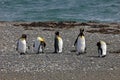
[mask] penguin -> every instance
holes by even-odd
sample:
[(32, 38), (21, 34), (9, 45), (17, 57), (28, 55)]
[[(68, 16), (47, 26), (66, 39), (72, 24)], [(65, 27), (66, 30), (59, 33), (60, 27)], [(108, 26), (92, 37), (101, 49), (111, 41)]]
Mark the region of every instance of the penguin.
[(63, 41), (61, 37), (60, 36), (58, 31), (55, 32), (54, 45), (54, 53), (61, 53), (63, 48)]
[(44, 49), (46, 46), (45, 40), (41, 37), (37, 37), (37, 38), (34, 43), (33, 46), (34, 51), (36, 54), (40, 53), (44, 53)]
[(27, 35), (26, 34), (22, 34), (22, 36), (18, 39), (17, 44), (17, 48), (16, 49), (20, 54), (21, 55), (26, 53), (26, 48), (27, 48), (26, 44), (28, 43), (26, 43)]
[(98, 52), (98, 57), (105, 57), (106, 55), (107, 50), (107, 46), (105, 42), (101, 40), (102, 41), (97, 42)]
[(79, 55), (86, 52), (86, 46), (85, 41), (85, 37), (83, 31), (84, 33), (84, 29), (80, 29), (80, 32), (78, 36), (75, 41), (74, 45), (76, 49), (76, 51), (78, 52), (78, 56)]

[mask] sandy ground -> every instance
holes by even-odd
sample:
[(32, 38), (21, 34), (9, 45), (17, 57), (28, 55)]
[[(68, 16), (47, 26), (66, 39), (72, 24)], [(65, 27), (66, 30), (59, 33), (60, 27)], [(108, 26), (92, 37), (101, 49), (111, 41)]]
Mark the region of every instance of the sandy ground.
[[(35, 27), (31, 26), (27, 26), (27, 29), (25, 26), (17, 25), (13, 25), (13, 23), (5, 22), (1, 22), (0, 25), (0, 80), (119, 80), (120, 78), (120, 35), (119, 30), (120, 30), (119, 26), (114, 26), (116, 27), (110, 26), (103, 28), (90, 26), (89, 25), (70, 27), (72, 28), (61, 28), (41, 27), (37, 26)], [(85, 29), (85, 33), (87, 49), (87, 53), (77, 56), (73, 45), (76, 38), (79, 33), (79, 28), (83, 28)], [(28, 44), (26, 45), (30, 46), (30, 49), (26, 55), (20, 55), (16, 50), (16, 43), (17, 39), (24, 33), (27, 34), (28, 38), (27, 39)], [(47, 45), (45, 49), (45, 53), (41, 54), (36, 54), (32, 51), (32, 47), (33, 43), (37, 36), (39, 36), (44, 37)], [(64, 46), (63, 51), (61, 54), (55, 54), (53, 53), (54, 49), (53, 45), (54, 41), (54, 32), (56, 31), (59, 30), (64, 42)], [(98, 58), (97, 49), (96, 43), (100, 40), (104, 40), (107, 44), (107, 56), (104, 58)]]

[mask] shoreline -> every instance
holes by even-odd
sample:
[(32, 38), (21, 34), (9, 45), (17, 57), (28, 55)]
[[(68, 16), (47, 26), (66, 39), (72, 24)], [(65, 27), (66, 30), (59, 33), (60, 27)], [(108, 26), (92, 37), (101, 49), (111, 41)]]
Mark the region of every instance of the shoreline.
[(108, 23), (104, 22), (97, 22), (93, 21), (83, 22), (69, 21), (61, 21), (57, 22), (53, 21), (39, 22), (14, 22), (4, 21), (0, 21), (0, 26), (6, 26), (7, 25), (16, 26), (20, 27), (18, 26), (24, 27), (25, 30), (30, 30), (35, 27), (40, 27), (49, 28), (53, 28), (51, 29), (43, 29), (46, 30), (52, 30), (56, 28), (61, 29), (66, 29), (73, 28), (77, 26), (90, 26), (88, 27), (92, 28), (92, 30), (88, 30), (87, 32), (92, 33), (96, 33), (111, 34), (120, 34), (120, 22), (113, 22), (115, 23), (107, 22)]
[(50, 27), (54, 27), (53, 28), (57, 26), (92, 26), (103, 27), (107, 26), (105, 27), (114, 26), (120, 26), (120, 22), (102, 22), (90, 21), (84, 22), (70, 21), (38, 21), (34, 22), (33, 20), (33, 22), (29, 22), (17, 21), (0, 21), (0, 24), (4, 24), (7, 23), (17, 26), (33, 26), (31, 27), (41, 26), (48, 27), (46, 26)]

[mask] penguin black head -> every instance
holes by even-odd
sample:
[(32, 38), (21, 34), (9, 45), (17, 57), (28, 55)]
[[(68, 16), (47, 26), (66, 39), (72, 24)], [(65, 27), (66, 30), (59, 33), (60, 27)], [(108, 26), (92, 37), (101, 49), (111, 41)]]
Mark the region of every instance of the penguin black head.
[(97, 45), (99, 49), (101, 46), (100, 40), (98, 43), (97, 41)]
[(55, 35), (59, 36), (59, 31), (57, 31), (56, 30)]
[(26, 40), (27, 36), (26, 34), (22, 34), (21, 38), (25, 38)]
[(84, 30), (85, 29), (80, 29), (80, 34), (78, 35), (83, 36), (84, 36), (84, 32), (83, 34)]

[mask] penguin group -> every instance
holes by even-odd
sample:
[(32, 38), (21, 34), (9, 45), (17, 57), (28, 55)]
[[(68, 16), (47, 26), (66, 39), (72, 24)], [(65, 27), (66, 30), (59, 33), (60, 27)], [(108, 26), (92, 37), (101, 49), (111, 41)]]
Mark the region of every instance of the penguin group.
[(34, 51), (36, 54), (43, 53), (44, 53), (44, 49), (46, 46), (45, 40), (41, 37), (37, 37), (37, 38), (34, 43), (33, 46)]
[[(80, 31), (74, 43), (75, 51), (77, 52), (77, 56), (78, 55), (86, 53), (86, 41), (85, 43), (86, 39), (85, 41), (84, 29), (80, 29)], [(44, 38), (40, 37), (37, 37), (35, 41), (34, 40), (33, 49), (34, 53), (39, 54), (40, 53), (44, 53), (44, 50), (46, 46), (46, 42), (45, 42)], [(27, 51), (27, 43), (26, 38), (27, 40), (27, 35), (26, 34), (22, 34), (22, 36), (18, 39), (17, 44), (17, 48), (16, 49), (21, 55), (26, 53)], [(57, 31), (55, 32), (54, 43), (54, 53), (62, 53), (63, 49), (63, 40), (59, 33), (59, 31)], [(105, 57), (107, 52), (107, 46), (105, 41), (99, 40), (101, 41), (98, 41), (96, 45), (98, 48), (98, 57)]]

